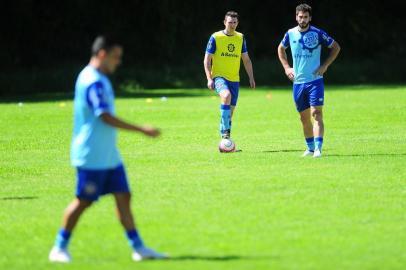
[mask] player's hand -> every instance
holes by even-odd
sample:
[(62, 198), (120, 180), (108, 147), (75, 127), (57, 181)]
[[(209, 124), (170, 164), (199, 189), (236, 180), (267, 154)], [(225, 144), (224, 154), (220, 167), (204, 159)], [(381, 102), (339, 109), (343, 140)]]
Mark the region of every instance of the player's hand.
[(160, 131), (158, 129), (151, 127), (147, 126), (143, 126), (141, 131), (147, 136), (152, 137), (156, 137), (160, 135)]
[(288, 80), (294, 81), (294, 72), (293, 68), (287, 68), (286, 70), (285, 68), (285, 72), (286, 76), (290, 79)]
[(253, 90), (254, 89), (256, 88), (256, 84), (254, 79), (252, 79), (254, 78), (250, 79), (250, 86)]
[(208, 79), (207, 86), (209, 89), (213, 90), (214, 88), (214, 81), (212, 79)]
[(323, 75), (327, 70), (327, 66), (322, 65), (317, 69), (315, 70), (314, 75), (323, 76)]

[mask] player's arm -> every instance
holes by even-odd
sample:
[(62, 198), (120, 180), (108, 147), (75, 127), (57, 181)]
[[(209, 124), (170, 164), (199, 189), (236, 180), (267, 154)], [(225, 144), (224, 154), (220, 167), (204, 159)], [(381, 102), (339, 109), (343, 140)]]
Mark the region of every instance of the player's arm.
[(252, 61), (251, 60), (248, 54), (249, 53), (242, 53), (242, 59), (244, 67), (249, 77), (250, 85), (250, 87), (254, 89), (256, 86), (254, 78), (253, 69)]
[(106, 97), (105, 89), (103, 83), (99, 81), (93, 83), (87, 88), (86, 99), (87, 103), (89, 107), (93, 112), (96, 117), (100, 117), (105, 123), (113, 127), (127, 130), (137, 132), (141, 132), (148, 136), (155, 137), (159, 135), (159, 131), (156, 129), (150, 127), (133, 125), (116, 117), (111, 114), (111, 105)]
[(322, 65), (314, 72), (314, 74), (322, 76), (326, 72), (328, 68), (334, 61), (337, 57), (341, 49), (341, 48), (337, 42), (335, 41), (334, 41), (329, 48), (330, 48), (330, 52), (329, 55)]
[(204, 67), (207, 80), (207, 87), (210, 89), (214, 89), (214, 82), (212, 76), (212, 66), (213, 56), (216, 50), (216, 42), (214, 37), (212, 36), (210, 36), (209, 40), (206, 47), (206, 51), (204, 59)]
[(212, 66), (212, 62), (213, 56), (212, 54), (206, 52), (205, 54), (204, 61), (204, 68), (207, 80), (207, 87), (210, 89), (214, 89), (214, 82), (211, 75)]
[(286, 52), (286, 48), (281, 44), (279, 44), (278, 49), (278, 56), (281, 63), (285, 71), (286, 76), (292, 81), (294, 80), (294, 72), (293, 68), (290, 67), (287, 56)]
[(159, 130), (151, 127), (145, 126), (140, 126), (129, 123), (114, 116), (108, 112), (103, 112), (100, 116), (100, 117), (105, 123), (110, 125), (116, 128), (137, 132), (140, 132), (148, 136), (152, 137), (156, 137), (160, 134)]

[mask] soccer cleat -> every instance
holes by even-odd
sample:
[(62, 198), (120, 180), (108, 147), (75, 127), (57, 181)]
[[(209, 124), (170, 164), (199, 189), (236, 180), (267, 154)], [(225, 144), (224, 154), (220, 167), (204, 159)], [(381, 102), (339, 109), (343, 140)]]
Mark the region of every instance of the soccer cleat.
[(320, 158), (321, 156), (321, 151), (318, 149), (317, 148), (314, 152), (313, 157), (316, 158)]
[(230, 139), (231, 134), (230, 130), (226, 130), (225, 132), (221, 134), (221, 138), (224, 139)]
[(310, 156), (314, 156), (314, 151), (308, 149), (303, 153), (302, 157)]
[(49, 255), (49, 261), (54, 262), (64, 263), (68, 263), (71, 262), (71, 257), (67, 250), (68, 249), (64, 249), (57, 247), (53, 247)]
[(163, 254), (157, 252), (152, 249), (145, 247), (142, 247), (135, 249), (132, 254), (132, 259), (135, 261), (149, 260), (162, 259), (167, 259), (168, 257), (167, 255)]

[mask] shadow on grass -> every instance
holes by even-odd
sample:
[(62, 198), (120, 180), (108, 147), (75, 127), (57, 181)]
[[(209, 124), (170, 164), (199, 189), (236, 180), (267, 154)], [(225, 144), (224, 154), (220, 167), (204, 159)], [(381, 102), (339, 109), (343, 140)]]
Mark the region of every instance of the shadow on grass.
[(0, 197), (0, 200), (30, 200), (37, 199), (40, 197), (34, 196), (14, 196), (12, 197)]
[(375, 156), (386, 156), (384, 157), (393, 156), (406, 156), (406, 153), (379, 153), (375, 154), (371, 153), (370, 154), (366, 153), (368, 154), (326, 154), (325, 157), (358, 157)]
[(192, 260), (213, 261), (225, 261), (223, 262), (238, 260), (262, 260), (277, 259), (277, 257), (265, 256), (250, 256), (230, 255), (219, 256), (191, 255), (183, 255), (179, 256), (175, 256), (168, 259), (171, 261), (183, 261)]
[[(357, 157), (376, 156), (387, 156), (385, 157), (392, 156), (406, 156), (406, 153), (367, 153), (363, 154), (327, 154), (322, 157)], [(280, 153), (297, 152), (301, 152), (305, 151), (303, 149), (299, 150), (291, 149), (282, 149), (280, 150), (266, 150), (261, 152), (264, 153)]]
[(266, 150), (261, 152), (266, 153), (279, 153), (294, 152), (302, 152), (305, 150), (301, 149), (300, 150), (296, 149), (281, 149), (279, 150)]

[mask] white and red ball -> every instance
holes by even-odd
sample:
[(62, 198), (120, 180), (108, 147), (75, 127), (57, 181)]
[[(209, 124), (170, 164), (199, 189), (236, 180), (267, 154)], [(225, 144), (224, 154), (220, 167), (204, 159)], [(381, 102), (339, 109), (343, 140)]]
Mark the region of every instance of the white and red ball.
[(219, 151), (222, 152), (234, 152), (235, 150), (235, 143), (230, 139), (221, 139), (221, 140), (219, 144)]

